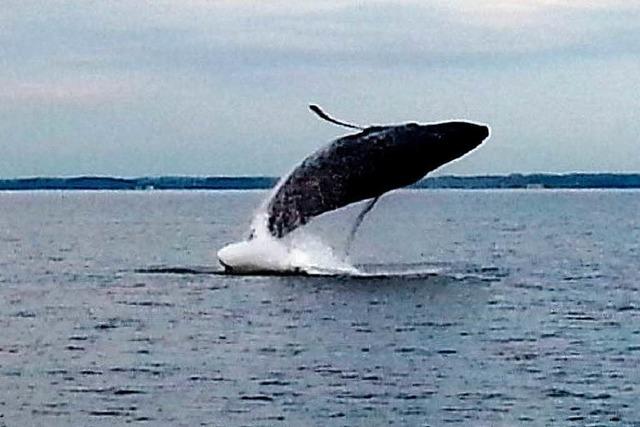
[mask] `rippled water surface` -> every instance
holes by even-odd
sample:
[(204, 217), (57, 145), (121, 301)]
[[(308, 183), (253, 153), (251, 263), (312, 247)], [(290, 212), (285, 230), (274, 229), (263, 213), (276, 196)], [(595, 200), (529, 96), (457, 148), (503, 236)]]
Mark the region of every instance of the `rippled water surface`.
[[(385, 196), (366, 219), (352, 249), (352, 260), (368, 271), (379, 273), (373, 278), (325, 277), (235, 277), (218, 274), (214, 251), (244, 235), (252, 213), (265, 192), (40, 192), (0, 193), (0, 426), (45, 425), (118, 425), (127, 423), (171, 426), (302, 425), (640, 425), (640, 191), (403, 191)], [(322, 217), (309, 228), (340, 252), (358, 206)]]

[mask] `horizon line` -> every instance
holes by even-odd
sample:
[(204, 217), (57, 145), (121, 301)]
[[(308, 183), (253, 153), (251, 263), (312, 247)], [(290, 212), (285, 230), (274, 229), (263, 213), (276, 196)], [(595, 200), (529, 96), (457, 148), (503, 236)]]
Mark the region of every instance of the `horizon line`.
[[(124, 180), (147, 179), (174, 178), (184, 178), (201, 179), (205, 178), (224, 179), (249, 179), (264, 178), (269, 179), (280, 178), (285, 175), (267, 175), (263, 174), (249, 175), (231, 175), (227, 174), (215, 175), (191, 175), (187, 174), (145, 175), (130, 175), (126, 176), (122, 175), (94, 174), (79, 174), (77, 175), (29, 175), (13, 177), (4, 177), (0, 176), (0, 181), (12, 181), (42, 179), (80, 179), (84, 178), (101, 179), (119, 179)], [(425, 175), (420, 181), (425, 179), (442, 178), (470, 178), (493, 177), (532, 176), (556, 176), (605, 175), (628, 176), (640, 175), (640, 170), (636, 172), (594, 171), (553, 172), (516, 172), (502, 173), (468, 174)]]

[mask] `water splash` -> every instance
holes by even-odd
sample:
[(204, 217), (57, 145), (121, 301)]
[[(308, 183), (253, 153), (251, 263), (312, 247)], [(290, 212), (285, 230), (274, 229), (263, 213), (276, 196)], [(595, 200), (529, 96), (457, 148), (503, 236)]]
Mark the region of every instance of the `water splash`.
[(270, 234), (267, 227), (267, 216), (264, 203), (254, 218), (251, 225), (251, 237), (247, 240), (231, 244), (222, 248), (217, 254), (218, 258), (227, 271), (234, 273), (246, 274), (251, 273), (301, 273), (317, 275), (334, 275), (338, 274), (355, 275), (360, 273), (343, 254), (336, 254), (333, 248), (305, 229), (299, 229), (281, 239), (277, 239)]

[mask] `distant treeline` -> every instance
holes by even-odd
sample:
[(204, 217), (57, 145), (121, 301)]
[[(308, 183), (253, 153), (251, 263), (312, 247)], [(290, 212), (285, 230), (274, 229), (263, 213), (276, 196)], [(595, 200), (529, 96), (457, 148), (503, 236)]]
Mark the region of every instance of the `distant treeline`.
[[(195, 190), (199, 189), (216, 190), (233, 190), (266, 189), (272, 188), (278, 182), (278, 177), (150, 177), (134, 178), (88, 177), (58, 178), (37, 177), (32, 178), (0, 180), (0, 190), (171, 190)], [(413, 185), (412, 188), (438, 189), (513, 189), (532, 188), (571, 189), (640, 188), (640, 174), (582, 174), (549, 174), (514, 174), (503, 176), (447, 176), (429, 177)]]
[(453, 176), (429, 177), (414, 185), (419, 188), (443, 188), (466, 189), (511, 189), (534, 188), (565, 189), (602, 189), (611, 188), (615, 189), (634, 188), (640, 188), (640, 174), (616, 174), (604, 173), (596, 174), (575, 173), (562, 175), (550, 174), (514, 174), (503, 176), (471, 176), (467, 177)]
[(147, 190), (156, 189), (160, 190), (179, 189), (214, 189), (218, 190), (229, 189), (267, 189), (273, 187), (279, 179), (274, 177), (153, 177), (131, 178), (96, 177), (51, 178), (43, 177), (35, 178), (0, 180), (0, 190)]

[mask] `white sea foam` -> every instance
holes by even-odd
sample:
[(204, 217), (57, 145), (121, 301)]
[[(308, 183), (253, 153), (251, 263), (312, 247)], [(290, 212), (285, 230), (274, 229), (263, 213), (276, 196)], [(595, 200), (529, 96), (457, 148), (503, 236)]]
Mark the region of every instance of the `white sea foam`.
[(222, 248), (217, 255), (219, 259), (232, 273), (249, 273), (268, 272), (275, 273), (302, 272), (310, 274), (357, 274), (358, 270), (347, 261), (336, 255), (332, 248), (313, 235), (305, 233), (296, 233), (295, 237), (284, 239), (278, 239), (271, 237), (254, 237), (253, 239), (230, 244)]
[(299, 269), (310, 274), (359, 274), (358, 269), (353, 266), (343, 254), (336, 254), (332, 247), (328, 245), (315, 235), (311, 234), (305, 230), (301, 230), (292, 237), (289, 253), (291, 263)]
[(332, 247), (328, 245), (316, 236), (303, 229), (298, 229), (284, 238), (278, 239), (270, 234), (266, 225), (267, 216), (262, 208), (252, 221), (252, 239), (226, 245), (217, 254), (219, 260), (229, 271), (236, 273), (279, 273), (300, 272), (310, 274), (357, 274), (360, 272), (341, 254), (336, 254)]

